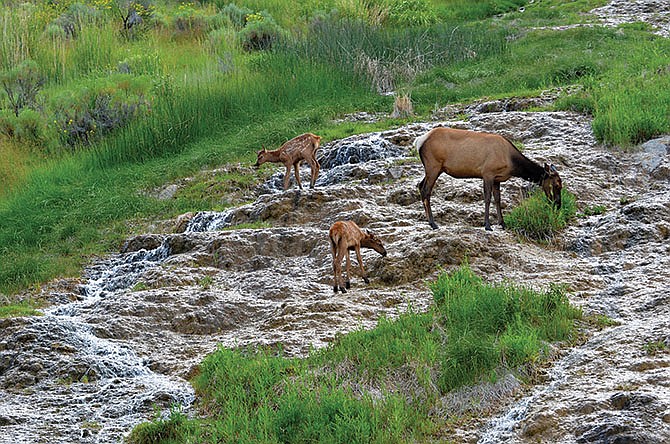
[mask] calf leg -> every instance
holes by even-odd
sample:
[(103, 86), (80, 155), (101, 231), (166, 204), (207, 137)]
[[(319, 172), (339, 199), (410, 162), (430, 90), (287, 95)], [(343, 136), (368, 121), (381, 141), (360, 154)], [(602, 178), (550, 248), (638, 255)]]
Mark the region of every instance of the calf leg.
[(289, 164), (290, 165), (286, 165), (286, 174), (285, 172), (283, 187), (284, 191), (286, 191), (288, 189), (290, 182), (291, 165)]
[(369, 284), (369, 279), (363, 265), (362, 259), (359, 246), (356, 246), (355, 250), (360, 269), (361, 271), (361, 275), (363, 279), (366, 284)]
[(310, 188), (314, 188), (316, 180), (317, 180), (320, 169), (320, 165), (316, 158), (314, 158), (310, 160), (311, 176)]
[(294, 164), (294, 168), (296, 180), (300, 190), (301, 189), (302, 189), (300, 177), (300, 170), (299, 172), (300, 161), (299, 161)]
[(351, 285), (350, 282), (350, 275), (351, 277), (350, 270), (350, 254), (347, 248), (346, 253), (346, 276), (345, 285), (346, 289), (349, 289)]
[(342, 293), (346, 293), (346, 290), (343, 284), (342, 269), (342, 264), (343, 254), (339, 251), (338, 251), (333, 265), (334, 267), (335, 280), (333, 289), (335, 293), (339, 289)]

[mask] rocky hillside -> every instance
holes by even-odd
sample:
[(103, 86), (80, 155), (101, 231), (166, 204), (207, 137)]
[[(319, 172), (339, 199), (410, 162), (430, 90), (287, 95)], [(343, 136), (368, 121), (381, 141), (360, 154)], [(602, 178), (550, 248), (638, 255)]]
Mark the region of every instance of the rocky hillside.
[[(587, 315), (604, 315), (616, 321), (558, 360), (545, 385), (528, 394), (517, 380), (508, 381), (486, 411), (502, 415), (460, 432), (459, 440), (466, 442), (668, 442), (670, 438), (670, 339), (667, 285), (670, 280), (670, 156), (670, 138), (656, 140), (631, 153), (605, 149), (594, 141), (587, 116), (560, 112), (523, 112), (543, 98), (523, 102), (494, 102), (444, 110), (431, 122), (334, 141), (320, 149), (322, 172), (314, 190), (281, 189), (282, 171), (258, 187), (252, 202), (221, 213), (202, 213), (181, 217), (174, 234), (147, 234), (128, 240), (122, 251), (91, 266), (79, 282), (62, 282), (46, 290), (53, 305), (42, 317), (0, 320), (0, 442), (25, 443), (117, 442), (133, 425), (151, 416), (155, 406), (192, 403), (193, 394), (186, 380), (203, 357), (218, 346), (281, 345), (288, 355), (304, 355), (312, 347), (322, 347), (340, 333), (373, 326), (380, 316), (391, 316), (410, 307), (421, 310), (433, 300), (426, 284), (441, 269), (449, 269), (467, 259), (475, 271), (489, 281), (508, 281), (537, 288), (558, 282), (568, 286), (573, 303), (583, 306)], [(604, 205), (603, 214), (581, 217), (551, 245), (539, 247), (495, 226), (493, 232), (483, 230), (482, 181), (439, 178), (432, 205), (440, 230), (429, 229), (416, 187), (424, 171), (411, 145), (415, 137), (437, 125), (496, 132), (523, 143), (526, 155), (538, 162), (556, 163), (566, 188), (576, 195), (581, 211)], [(348, 218), (381, 236), (389, 254), (384, 258), (369, 250), (362, 255), (372, 280), (368, 286), (355, 276), (350, 293), (333, 295), (328, 229), (333, 222)], [(503, 202), (508, 212), (525, 194), (528, 183), (515, 179), (503, 184)], [(233, 229), (237, 224), (258, 223), (267, 228)], [(465, 113), (467, 120), (454, 120)]]

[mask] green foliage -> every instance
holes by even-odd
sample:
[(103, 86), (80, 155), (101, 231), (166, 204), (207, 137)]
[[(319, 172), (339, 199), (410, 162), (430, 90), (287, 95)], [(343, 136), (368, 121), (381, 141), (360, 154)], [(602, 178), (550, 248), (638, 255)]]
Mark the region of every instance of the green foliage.
[(546, 198), (542, 190), (538, 190), (520, 204), (505, 216), (505, 221), (506, 227), (514, 231), (520, 235), (528, 239), (540, 242), (547, 242), (553, 239), (559, 231), (563, 229), (575, 217), (576, 211), (576, 207), (575, 196), (563, 188), (561, 195), (562, 203), (561, 209), (557, 211), (553, 206)]
[(34, 305), (28, 302), (21, 302), (19, 303), (9, 303), (0, 305), (0, 319), (13, 317), (34, 316), (39, 314)]
[(467, 266), (462, 266), (451, 274), (442, 274), (432, 286), (437, 308), (449, 339), (442, 362), (442, 371), (439, 380), (443, 390), (452, 390), (462, 385), (475, 383), (483, 377), (491, 378), (502, 364), (513, 368), (526, 362), (538, 359), (543, 348), (543, 342), (568, 339), (572, 333), (572, 320), (582, 315), (579, 311), (571, 307), (563, 289), (555, 286), (544, 292), (533, 291), (527, 288), (486, 284)]
[(573, 332), (572, 320), (581, 316), (580, 311), (570, 306), (563, 290), (558, 286), (542, 292), (502, 285), (484, 284), (466, 264), (452, 273), (442, 274), (432, 286), (436, 302), (434, 308), (425, 313), (405, 312), (395, 320), (383, 318), (371, 331), (361, 330), (339, 337), (327, 348), (310, 354), (307, 359), (289, 359), (269, 350), (232, 350), (221, 347), (204, 360), (193, 382), (205, 419), (190, 420), (177, 424), (159, 420), (140, 426), (131, 434), (130, 443), (166, 443), (178, 439), (182, 442), (355, 443), (397, 443), (430, 441), (433, 431), (445, 429), (444, 418), (433, 413), (446, 393), (461, 386), (492, 378), (495, 374), (541, 359), (545, 342), (569, 339)]
[(37, 108), (37, 95), (44, 83), (44, 78), (39, 69), (36, 62), (27, 59), (15, 68), (0, 73), (0, 82), (10, 108), (18, 118), (21, 111), (27, 108), (33, 109)]
[(242, 48), (247, 51), (263, 50), (267, 50), (273, 47), (280, 38), (282, 34), (282, 30), (269, 13), (263, 11), (258, 13), (245, 15), (246, 25), (239, 31), (238, 35)]
[(183, 439), (186, 435), (188, 430), (188, 421), (186, 415), (174, 407), (171, 411), (169, 418), (157, 418), (152, 422), (148, 422), (141, 424), (132, 430), (131, 434), (126, 438), (126, 442), (137, 444), (174, 443), (184, 442)]
[(627, 148), (666, 133), (670, 130), (670, 74), (665, 67), (660, 67), (657, 75), (621, 79), (597, 92), (593, 126), (594, 135), (605, 144)]

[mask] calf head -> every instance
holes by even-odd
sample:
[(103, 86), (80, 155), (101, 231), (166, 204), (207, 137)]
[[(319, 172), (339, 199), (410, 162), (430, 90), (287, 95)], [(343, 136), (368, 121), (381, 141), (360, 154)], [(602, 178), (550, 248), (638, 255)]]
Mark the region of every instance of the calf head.
[(362, 247), (368, 248), (372, 249), (376, 251), (384, 257), (388, 254), (384, 247), (380, 239), (374, 234), (369, 231), (365, 231), (366, 238), (362, 239), (360, 243)]
[(267, 151), (264, 147), (263, 149), (257, 152), (257, 160), (255, 164), (254, 163), (254, 167), (258, 167), (264, 163), (268, 161), (268, 153)]

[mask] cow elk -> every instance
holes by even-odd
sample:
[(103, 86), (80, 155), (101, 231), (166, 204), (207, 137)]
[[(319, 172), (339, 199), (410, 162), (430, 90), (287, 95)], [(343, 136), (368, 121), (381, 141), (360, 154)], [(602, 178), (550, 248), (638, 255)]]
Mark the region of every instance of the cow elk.
[(310, 133), (305, 133), (286, 142), (278, 149), (269, 151), (264, 148), (257, 153), (257, 163), (253, 166), (258, 167), (266, 162), (283, 163), (286, 168), (283, 184), (283, 189), (287, 190), (289, 186), (291, 167), (294, 168), (296, 180), (300, 189), (302, 189), (299, 170), (300, 164), (303, 160), (309, 163), (311, 171), (311, 175), (310, 188), (314, 188), (315, 183), (319, 173), (320, 165), (316, 158), (316, 152), (320, 144), (321, 137)]
[(495, 197), (498, 222), (504, 229), (500, 198), (500, 183), (506, 181), (512, 177), (519, 177), (531, 182), (540, 184), (546, 196), (558, 210), (561, 206), (561, 196), (562, 182), (555, 167), (545, 163), (544, 167), (527, 158), (507, 139), (499, 135), (451, 128), (437, 127), (415, 140), (415, 146), (418, 151), (425, 170), (425, 177), (418, 185), (424, 207), (430, 226), (434, 229), (438, 228), (434, 221), (430, 202), (431, 192), (438, 177), (443, 172), (455, 178), (483, 178), (485, 207), (485, 229), (490, 231), (489, 213), (491, 194)]
[[(364, 268), (360, 251), (361, 247), (373, 249), (384, 257), (388, 255), (380, 239), (368, 231), (362, 231), (354, 221), (337, 221), (331, 227), (329, 233), (333, 263), (334, 280), (333, 289), (335, 293), (339, 290), (344, 294), (350, 287), (350, 251), (355, 251), (360, 269), (361, 275), (365, 283), (369, 283), (368, 275)], [(347, 277), (346, 281), (343, 280), (342, 271), (342, 260), (346, 255), (346, 273)]]

